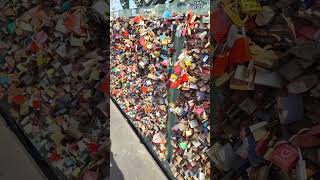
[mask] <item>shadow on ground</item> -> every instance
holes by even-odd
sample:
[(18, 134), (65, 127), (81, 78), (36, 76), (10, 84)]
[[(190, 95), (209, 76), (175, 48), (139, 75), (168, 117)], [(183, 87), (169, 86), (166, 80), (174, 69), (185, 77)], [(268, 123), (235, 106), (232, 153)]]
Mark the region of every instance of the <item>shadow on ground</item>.
[(111, 153), (110, 151), (110, 161), (111, 165), (110, 170), (110, 180), (125, 180), (124, 177), (124, 176), (114, 160), (113, 155), (112, 151)]

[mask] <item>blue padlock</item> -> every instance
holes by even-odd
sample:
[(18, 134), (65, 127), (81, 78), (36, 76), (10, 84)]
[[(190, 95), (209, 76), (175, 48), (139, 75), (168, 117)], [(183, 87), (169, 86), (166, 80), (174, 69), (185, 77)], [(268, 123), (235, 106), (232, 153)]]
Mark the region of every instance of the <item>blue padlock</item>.
[(65, 1), (62, 5), (62, 10), (64, 11), (68, 11), (71, 7), (71, 2), (69, 1)]
[(313, 0), (300, 0), (300, 2), (301, 2), (303, 7), (306, 9), (308, 9), (312, 6)]
[(209, 132), (209, 128), (208, 130), (206, 126), (204, 129), (203, 127), (203, 132), (204, 134), (208, 134)]
[(165, 39), (167, 37), (165, 35), (161, 35), (159, 38), (161, 41)]
[(72, 159), (67, 159), (65, 162), (66, 166), (68, 167), (73, 166), (76, 162)]
[(244, 140), (245, 145), (246, 143), (248, 154), (248, 158), (251, 165), (255, 167), (259, 166), (262, 161), (262, 158), (258, 156), (255, 150), (256, 148), (256, 143), (253, 135), (249, 127), (245, 129), (246, 133), (246, 136)]
[(209, 122), (204, 122), (203, 125), (204, 128), (207, 128), (209, 124), (207, 123)]
[(1, 66), (5, 64), (6, 62), (6, 60), (5, 59), (1, 57), (0, 60), (0, 64)]
[(168, 10), (166, 10), (163, 15), (164, 20), (165, 19), (168, 19), (172, 16), (170, 11)]
[(5, 86), (3, 87), (7, 87), (9, 85), (10, 81), (8, 77), (4, 76), (0, 76), (0, 85)]
[(200, 101), (204, 100), (206, 96), (205, 93), (206, 92), (198, 91), (196, 94), (197, 100)]

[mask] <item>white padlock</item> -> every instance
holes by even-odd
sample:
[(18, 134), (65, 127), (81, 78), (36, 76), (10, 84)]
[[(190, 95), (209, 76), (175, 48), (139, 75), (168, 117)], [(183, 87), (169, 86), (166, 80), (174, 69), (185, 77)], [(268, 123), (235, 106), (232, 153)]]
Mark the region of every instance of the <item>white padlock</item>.
[(299, 180), (307, 180), (307, 176), (306, 163), (304, 159), (303, 161), (302, 155), (300, 149), (300, 148), (298, 149), (299, 155), (299, 159), (296, 166), (296, 179)]

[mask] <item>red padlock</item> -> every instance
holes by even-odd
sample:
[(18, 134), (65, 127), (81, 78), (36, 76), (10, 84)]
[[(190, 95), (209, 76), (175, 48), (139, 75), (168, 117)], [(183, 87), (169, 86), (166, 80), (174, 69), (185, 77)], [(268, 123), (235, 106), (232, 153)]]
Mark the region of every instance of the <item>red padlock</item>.
[(211, 16), (211, 23), (210, 21), (211, 32), (213, 33), (213, 37), (216, 42), (218, 43), (222, 43), (227, 37), (229, 30), (231, 26), (231, 23), (228, 17), (224, 12), (222, 8), (217, 8), (217, 9)]
[(281, 144), (275, 147), (274, 151), (272, 152), (270, 160), (276, 165), (282, 169), (283, 171), (288, 172), (295, 166), (299, 157), (299, 153), (298, 152), (295, 148), (290, 145), (285, 143), (286, 144)]
[(225, 73), (228, 63), (228, 59), (229, 55), (226, 53), (225, 53), (221, 55), (217, 55), (216, 60), (215, 58), (214, 63), (212, 71), (212, 75), (215, 76), (219, 76)]
[(239, 37), (235, 42), (232, 48), (230, 49), (229, 60), (231, 66), (240, 64), (251, 60), (252, 58), (250, 54), (249, 43), (249, 39), (248, 39), (245, 37)]

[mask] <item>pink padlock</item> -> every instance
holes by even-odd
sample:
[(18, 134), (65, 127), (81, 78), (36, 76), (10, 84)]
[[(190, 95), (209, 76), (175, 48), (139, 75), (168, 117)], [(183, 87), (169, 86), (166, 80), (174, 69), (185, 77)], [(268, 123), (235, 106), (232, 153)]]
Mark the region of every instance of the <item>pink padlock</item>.
[(316, 29), (315, 27), (307, 25), (303, 25), (302, 23), (295, 23), (295, 27), (299, 27), (297, 28), (296, 29), (296, 33), (300, 36), (309, 40), (320, 41), (320, 29)]

